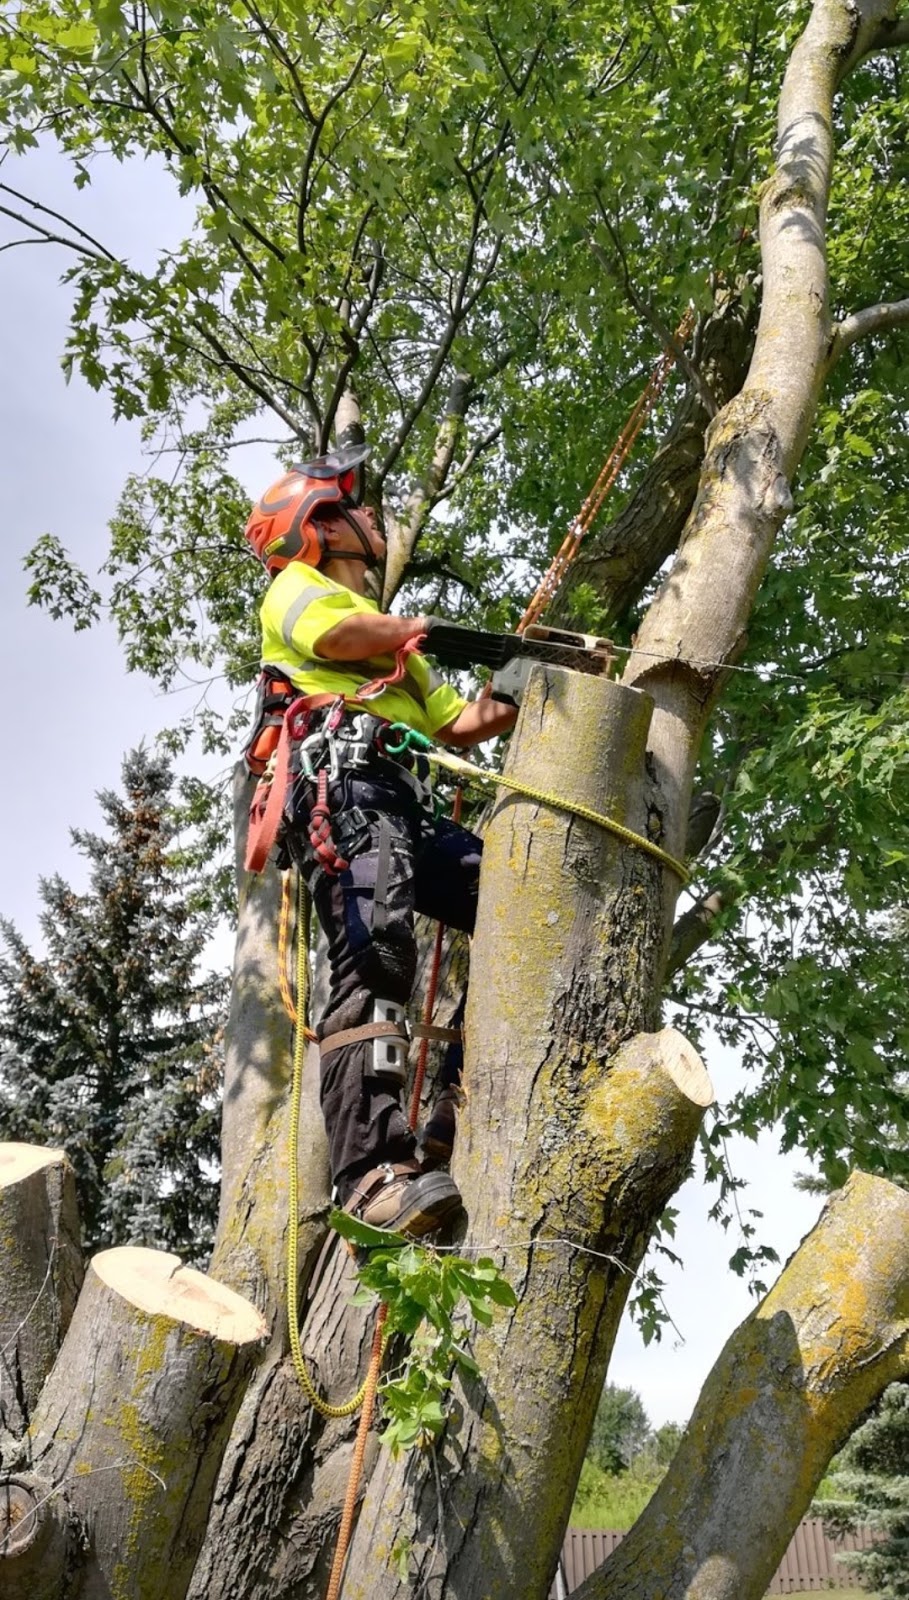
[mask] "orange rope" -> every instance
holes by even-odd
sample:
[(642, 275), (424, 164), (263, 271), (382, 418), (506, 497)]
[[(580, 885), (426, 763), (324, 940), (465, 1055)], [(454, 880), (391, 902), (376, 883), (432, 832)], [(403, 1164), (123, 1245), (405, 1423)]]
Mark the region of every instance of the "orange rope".
[[(288, 970), (288, 954), (291, 908), (291, 874), (286, 870), (282, 875), (282, 897), (279, 924), (278, 953), (278, 971), (280, 992), (285, 1011), (292, 1022), (296, 1024), (296, 1007), (291, 991)], [(299, 937), (303, 930), (298, 930)]]
[(383, 1332), (388, 1310), (387, 1304), (382, 1303), (379, 1308), (374, 1333), (369, 1366), (364, 1392), (363, 1405), (357, 1432), (335, 1553), (325, 1600), (338, 1600), (339, 1593), (353, 1526), (357, 1495), (368, 1436), (371, 1427), (378, 1379), (384, 1345)]
[[(675, 363), (676, 357), (672, 350), (667, 349), (662, 354), (630, 413), (577, 517), (570, 528), (515, 630), (520, 634), (539, 617), (554, 597), (578, 553), (582, 539), (588, 531), (627, 459), (645, 420), (658, 398)], [(689, 308), (680, 322), (675, 335), (676, 341), (685, 342), (694, 324), (694, 312)]]

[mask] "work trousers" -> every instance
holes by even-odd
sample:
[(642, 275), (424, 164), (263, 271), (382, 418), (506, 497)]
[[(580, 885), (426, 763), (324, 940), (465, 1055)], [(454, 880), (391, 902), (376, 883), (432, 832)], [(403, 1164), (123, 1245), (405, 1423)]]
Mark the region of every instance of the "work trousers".
[[(291, 848), (305, 875), (319, 921), (327, 937), (330, 985), (327, 1003), (315, 1026), (319, 1040), (371, 1021), (376, 998), (408, 1005), (415, 985), (418, 955), (414, 916), (421, 913), (470, 934), (474, 929), (482, 843), (475, 835), (446, 819), (433, 820), (397, 772), (394, 762), (377, 757), (369, 767), (345, 770), (329, 789), (332, 837), (348, 867), (334, 876), (323, 871), (306, 845), (314, 785), (302, 781), (296, 795)], [(332, 1177), (342, 1204), (362, 1174), (384, 1161), (394, 1162), (412, 1158), (417, 1143), (408, 1123), (402, 1090), (392, 1080), (371, 1073), (373, 1041), (359, 1039), (322, 1057), (321, 1101), (328, 1137)], [(462, 1058), (460, 1044), (447, 1050), (441, 1076), (444, 1086), (459, 1082)]]

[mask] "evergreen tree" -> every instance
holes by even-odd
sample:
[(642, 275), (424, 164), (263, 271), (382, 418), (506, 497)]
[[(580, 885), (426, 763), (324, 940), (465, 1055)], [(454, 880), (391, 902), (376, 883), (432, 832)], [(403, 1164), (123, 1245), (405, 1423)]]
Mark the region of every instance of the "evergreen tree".
[(845, 1448), (830, 1482), (836, 1498), (818, 1503), (815, 1508), (831, 1535), (841, 1535), (864, 1523), (875, 1529), (882, 1538), (872, 1549), (848, 1555), (847, 1563), (870, 1591), (883, 1600), (909, 1600), (909, 1385), (897, 1382), (889, 1387)]
[(108, 791), (98, 796), (106, 827), (104, 835), (73, 829), (73, 843), (89, 864), (89, 888), (79, 895), (58, 875), (40, 882), (45, 955), (35, 956), (11, 921), (0, 922), (0, 1138), (64, 1147), (75, 1167), (88, 1249), (133, 1242), (170, 1248), (193, 1260), (207, 1254), (216, 1213), (221, 1063), (220, 1041), (227, 987), (226, 976), (200, 975), (200, 963), (210, 931), (211, 913), (204, 908), (198, 872), (185, 866), (177, 849), (172, 773), (167, 761), (140, 748), (123, 760), (123, 797)]

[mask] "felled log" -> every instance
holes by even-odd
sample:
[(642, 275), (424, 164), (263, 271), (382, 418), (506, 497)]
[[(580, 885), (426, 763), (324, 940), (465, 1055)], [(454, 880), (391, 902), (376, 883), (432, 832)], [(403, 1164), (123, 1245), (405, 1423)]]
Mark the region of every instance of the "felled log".
[[(116, 1596), (118, 1600), (183, 1600), (202, 1539), (219, 1463), (265, 1327), (261, 1314), (242, 1297), (164, 1252), (127, 1246), (103, 1252), (92, 1260), (64, 1343), (37, 1406), (31, 1427), (33, 1469), (68, 1506), (71, 1560), (81, 1564), (79, 1596)], [(0, 1561), (0, 1589), (13, 1600), (32, 1600), (31, 1591), (17, 1582), (15, 1550)]]
[(42, 1385), (53, 1364), (75, 1307), (83, 1275), (79, 1222), (73, 1171), (62, 1150), (5, 1142), (0, 1145), (0, 1431), (19, 1436), (25, 1431)]

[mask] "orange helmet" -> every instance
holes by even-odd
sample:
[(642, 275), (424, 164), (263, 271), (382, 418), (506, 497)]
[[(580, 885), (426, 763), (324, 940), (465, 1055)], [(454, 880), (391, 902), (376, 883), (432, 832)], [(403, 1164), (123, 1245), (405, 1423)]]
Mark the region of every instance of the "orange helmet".
[(361, 499), (359, 488), (362, 475), (359, 470), (369, 453), (367, 445), (349, 446), (295, 466), (267, 490), (255, 506), (245, 529), (245, 537), (270, 574), (274, 574), (296, 559), (317, 568), (325, 556), (324, 538), (314, 520), (319, 512), (334, 508), (348, 519), (363, 548), (363, 559), (373, 566), (375, 556), (351, 512), (355, 510)]

